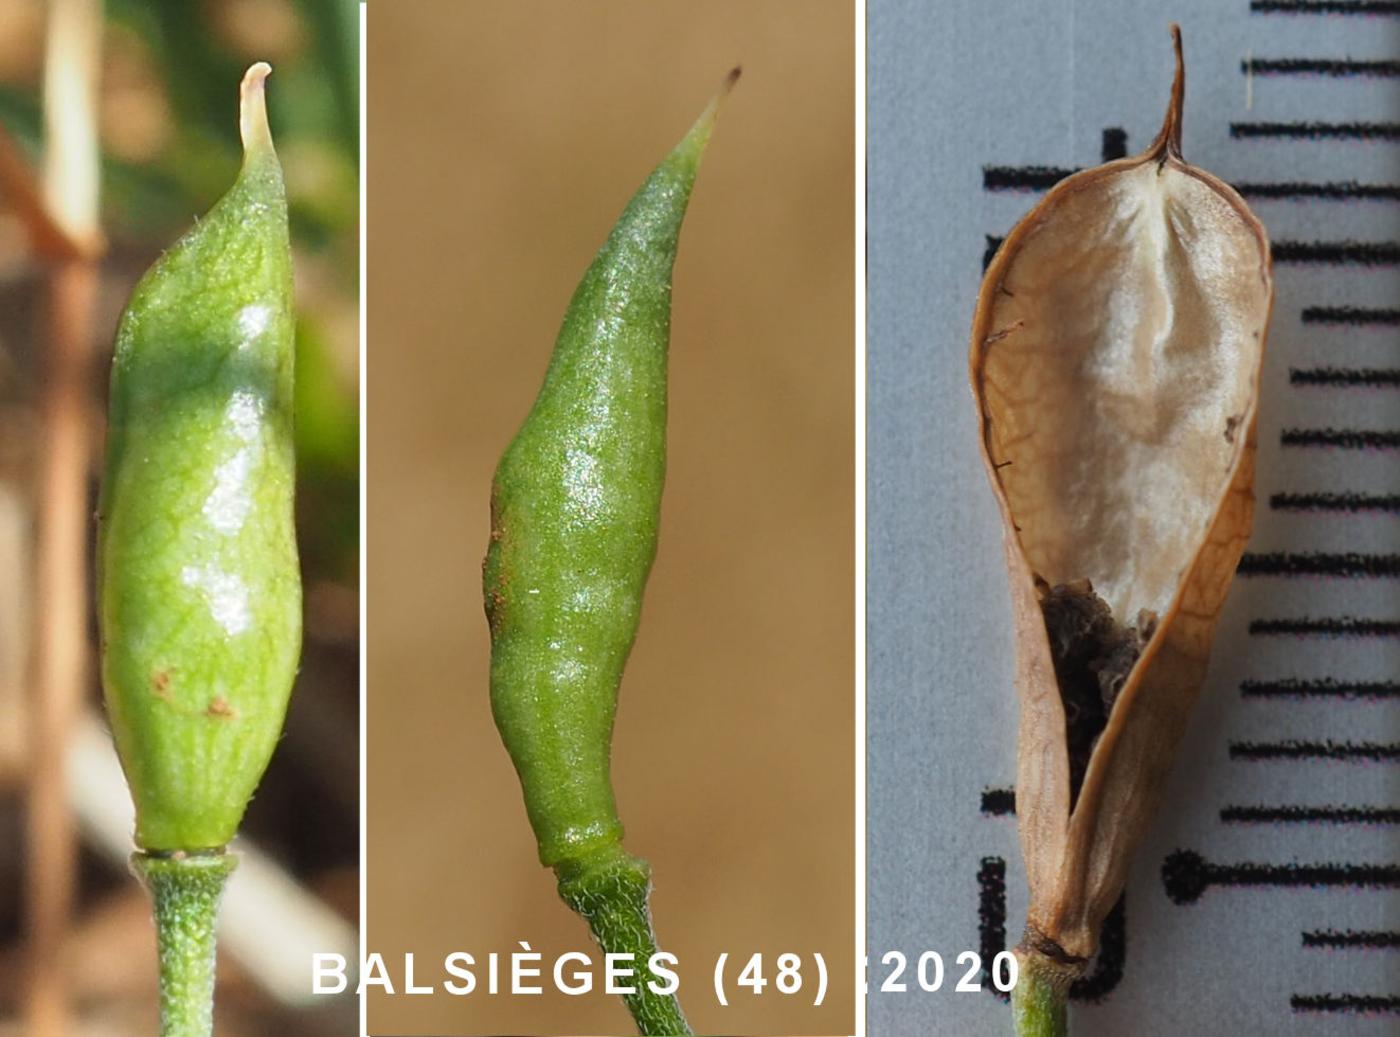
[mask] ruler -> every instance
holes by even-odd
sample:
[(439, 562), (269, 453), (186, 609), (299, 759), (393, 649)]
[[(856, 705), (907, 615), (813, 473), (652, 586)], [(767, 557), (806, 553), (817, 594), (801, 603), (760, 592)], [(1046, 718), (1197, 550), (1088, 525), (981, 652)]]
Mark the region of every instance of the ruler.
[(1018, 937), (1024, 917), (1024, 875), (1014, 829), (1014, 695), (997, 520), (976, 458), (975, 421), (965, 381), (966, 334), (981, 269), (1006, 233), (1048, 187), (1076, 169), (1141, 150), (1159, 128), (1171, 72), (1167, 19), (1183, 23), (1187, 61), (1185, 157), (1235, 184), (1270, 231), (1278, 289), (1262, 391), (1256, 529), (1222, 620), (1210, 676), (1159, 819), (1138, 859), (1125, 897), (1106, 924), (1101, 955), (1076, 989), (1076, 1029), (1090, 1034), (1379, 1034), (1400, 1032), (1400, 3), (1203, 0), (1166, 5), (1089, 0), (1068, 4), (992, 2), (927, 12), (919, 4), (870, 0), (869, 644), (869, 924), (872, 1033), (1005, 1034), (1010, 1014), (992, 993), (878, 992), (882, 952), (979, 950), (984, 960)]

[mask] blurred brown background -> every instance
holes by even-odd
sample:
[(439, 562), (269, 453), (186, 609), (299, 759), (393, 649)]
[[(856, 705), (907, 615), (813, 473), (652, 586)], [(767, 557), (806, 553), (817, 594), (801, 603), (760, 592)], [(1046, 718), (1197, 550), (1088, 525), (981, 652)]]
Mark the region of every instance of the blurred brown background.
[[(675, 268), (669, 466), (660, 548), (622, 695), (614, 743), (614, 776), (629, 849), (652, 862), (660, 944), (681, 958), (682, 1002), (697, 1033), (847, 1034), (854, 1031), (853, 360), (853, 13), (849, 1), (745, 3), (383, 3), (370, 5), (369, 263), (368, 940), (403, 986), (403, 952), (415, 952), (416, 982), (440, 984), (446, 953), (510, 954), (524, 939), (549, 962), (565, 949), (594, 950), (584, 925), (557, 899), (552, 875), (539, 865), (515, 776), (492, 723), (487, 696), (487, 637), (479, 586), (492, 468), (530, 406), (570, 294), (631, 193), (688, 127), (734, 62), (745, 75), (724, 109), (698, 180)], [(369, 1023), (374, 1034), (634, 1033), (622, 1003), (610, 995), (489, 996), (371, 996)], [(730, 990), (731, 1008), (716, 1004), (709, 977), (716, 955), (768, 954), (822, 952), (831, 974), (825, 1006), (812, 1008), (814, 971), (800, 996)]]
[[(344, 1034), (356, 1026), (355, 998), (310, 996), (310, 949), (354, 949), (358, 911), (358, 25), (353, 0), (0, 0), (0, 790), (0, 1036), (147, 1035), (157, 1030), (156, 950), (148, 895), (126, 871), (131, 845), (130, 801), (105, 728), (97, 670), (91, 563), (110, 350), (118, 316), (141, 273), (229, 188), (239, 169), (238, 84), (249, 63), (265, 58), (276, 68), (267, 90), (270, 118), (288, 188), (297, 296), (298, 531), (306, 595), (305, 648), (283, 739), (234, 844), (244, 859), (224, 904), (216, 1023), (221, 1036)], [(83, 248), (62, 247), (36, 229), (51, 223)]]

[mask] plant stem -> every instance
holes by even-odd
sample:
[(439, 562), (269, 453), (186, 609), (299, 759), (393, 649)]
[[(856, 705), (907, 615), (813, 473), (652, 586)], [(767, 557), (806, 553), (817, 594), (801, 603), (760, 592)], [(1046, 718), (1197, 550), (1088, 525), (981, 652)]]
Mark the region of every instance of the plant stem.
[[(642, 1037), (688, 1037), (693, 1034), (674, 995), (654, 993), (647, 985), (651, 975), (647, 964), (657, 949), (649, 905), (650, 869), (646, 862), (631, 856), (615, 844), (583, 861), (561, 863), (555, 868), (561, 898), (587, 921), (596, 941), (606, 954), (631, 954), (635, 974), (629, 982), (635, 992), (622, 996)], [(658, 985), (665, 977), (657, 977)]]
[(1054, 961), (1038, 951), (1025, 949), (1024, 945), (1016, 949), (1019, 966), (1019, 979), (1012, 993), (1012, 1005), (1015, 1034), (1019, 1037), (1064, 1037), (1067, 1033), (1067, 1004), (1069, 988), (1077, 970)]
[(160, 1037), (212, 1037), (218, 906), (226, 881), (236, 865), (236, 858), (221, 851), (159, 856), (138, 852), (132, 856), (132, 868), (152, 894), (158, 946), (160, 994)]

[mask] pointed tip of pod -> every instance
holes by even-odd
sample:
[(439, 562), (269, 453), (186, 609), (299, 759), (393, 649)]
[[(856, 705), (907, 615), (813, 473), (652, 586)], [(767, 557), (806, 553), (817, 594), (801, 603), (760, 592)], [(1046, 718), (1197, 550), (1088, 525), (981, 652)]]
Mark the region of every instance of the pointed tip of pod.
[(697, 125), (703, 124), (707, 125), (712, 124), (721, 106), (742, 76), (742, 66), (736, 64), (726, 75), (698, 121)]
[(245, 154), (272, 149), (272, 140), (268, 122), (265, 98), (265, 81), (272, 71), (271, 65), (260, 61), (249, 67), (242, 80), (240, 87), (240, 134)]
[(710, 102), (702, 118), (712, 120), (741, 77), (743, 66), (736, 64), (726, 75), (716, 93)]
[(1175, 71), (1169, 104), (1161, 130), (1149, 149), (1149, 153), (1165, 158), (1181, 158), (1182, 114), (1184, 103), (1184, 59), (1181, 28), (1177, 22), (1170, 25), (1175, 61)]
[(719, 109), (742, 75), (742, 65), (735, 65), (726, 75), (717, 91), (676, 150), (682, 153), (688, 153), (691, 161), (698, 161), (706, 146), (714, 125)]

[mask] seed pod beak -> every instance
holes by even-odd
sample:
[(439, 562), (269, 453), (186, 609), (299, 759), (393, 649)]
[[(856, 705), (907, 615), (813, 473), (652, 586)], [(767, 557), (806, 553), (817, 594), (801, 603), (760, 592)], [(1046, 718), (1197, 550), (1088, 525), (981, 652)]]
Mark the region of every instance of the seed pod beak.
[(1161, 162), (1170, 159), (1182, 161), (1182, 121), (1184, 101), (1185, 76), (1183, 47), (1180, 27), (1176, 22), (1170, 25), (1175, 59), (1175, 72), (1168, 107), (1159, 133), (1147, 150), (1147, 154), (1157, 157)]
[(683, 139), (672, 152), (673, 156), (680, 156), (692, 162), (698, 162), (706, 147), (719, 111), (724, 102), (742, 75), (742, 66), (736, 66), (726, 76), (719, 89)]
[(737, 83), (742, 74), (742, 65), (735, 65), (726, 76), (719, 91), (718, 98), (721, 99), (729, 94)]
[(240, 135), (246, 159), (258, 154), (273, 152), (273, 144), (268, 121), (265, 98), (265, 81), (272, 71), (271, 65), (266, 62), (257, 62), (246, 71), (240, 86)]
[(721, 106), (742, 76), (742, 65), (736, 65), (727, 73), (718, 90), (701, 116), (701, 121), (708, 119), (712, 121)]

